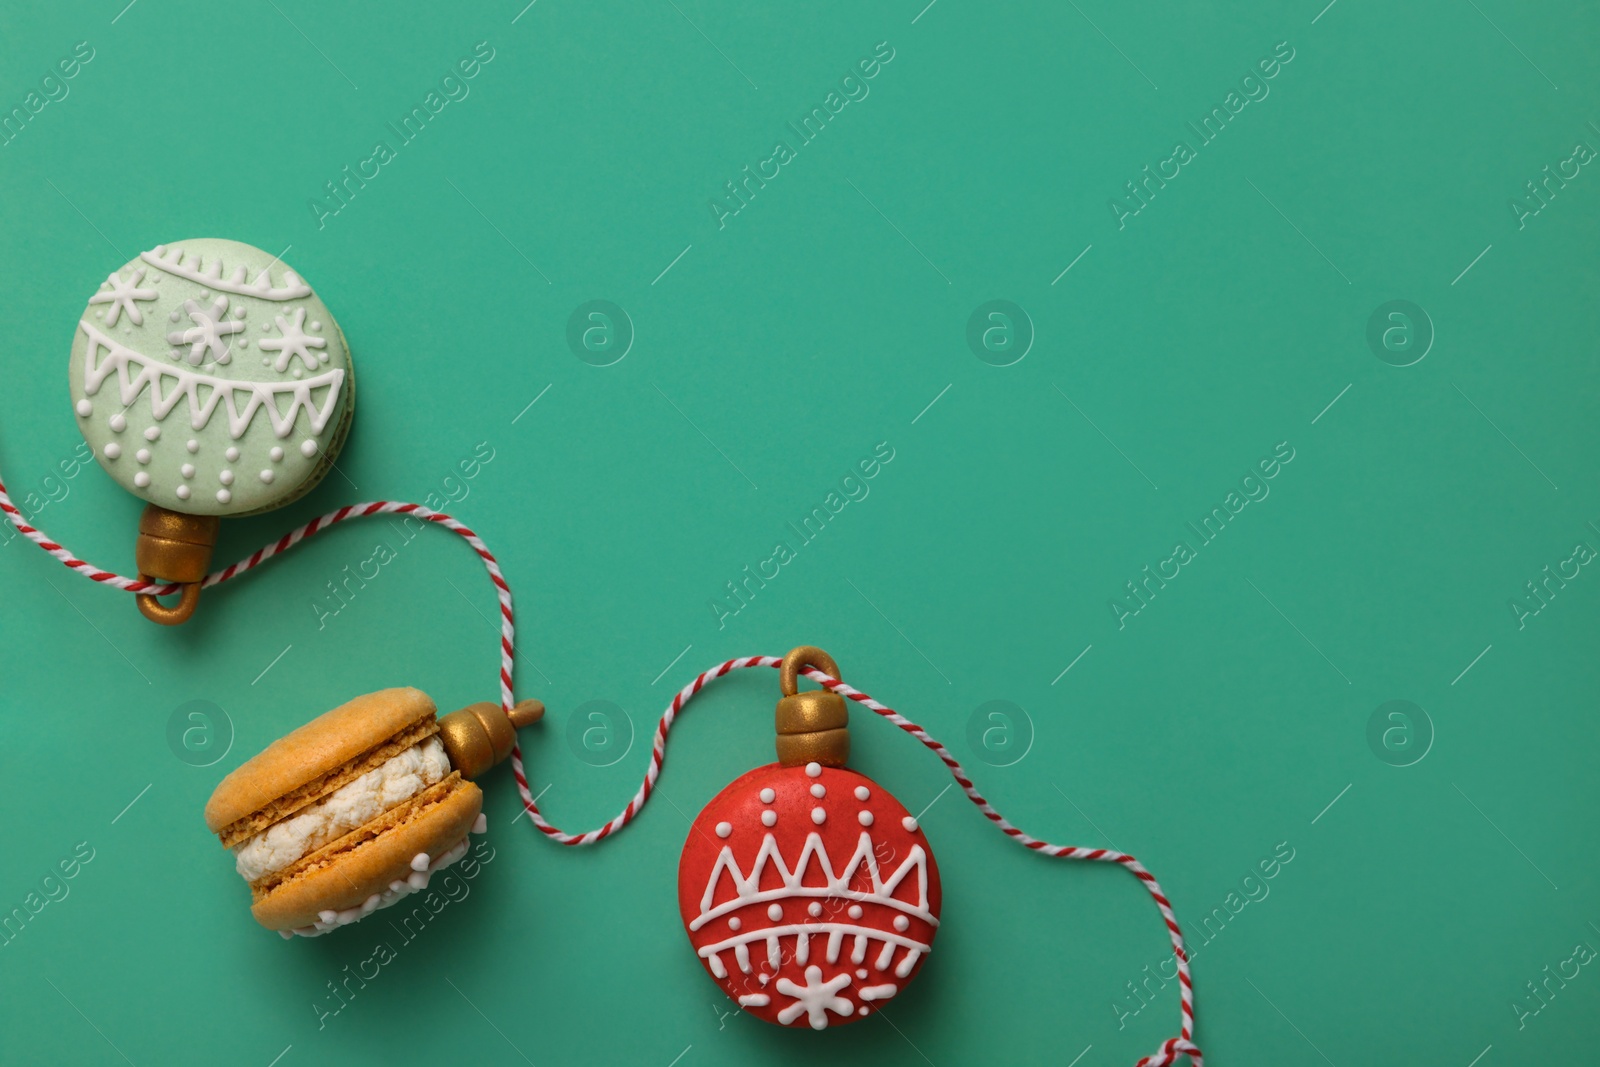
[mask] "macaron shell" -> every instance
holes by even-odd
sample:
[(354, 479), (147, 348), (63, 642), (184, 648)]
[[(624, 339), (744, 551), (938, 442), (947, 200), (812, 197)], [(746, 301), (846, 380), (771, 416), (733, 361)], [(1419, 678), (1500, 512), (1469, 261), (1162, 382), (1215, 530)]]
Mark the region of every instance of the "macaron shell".
[(252, 907), (252, 914), (261, 925), (274, 930), (288, 930), (312, 925), (323, 910), (337, 911), (357, 907), (372, 895), (382, 893), (393, 881), (406, 879), (412, 872), (411, 862), (420, 852), (437, 857), (465, 838), (482, 810), (482, 792), (474, 783), (452, 775), (453, 784), (440, 799), (412, 813), (398, 825), (343, 851), (338, 841), (327, 847), (328, 856), (317, 866), (288, 879), (264, 895)]
[(271, 804), (281, 797), (336, 770), (418, 722), (433, 717), (437, 710), (433, 700), (417, 688), (399, 687), (362, 695), (320, 716), (279, 739), (226, 776), (216, 788), (205, 808), (207, 827), (215, 833)]
[(327, 471), (348, 430), (355, 391), (347, 341), (325, 304), (289, 266), (261, 249), (224, 239), (199, 239), (158, 246), (114, 271), (93, 296), (75, 329), (70, 368), (71, 406), (80, 429), (102, 467), (134, 495), (171, 510), (198, 515), (246, 515), (279, 507), (308, 491)]

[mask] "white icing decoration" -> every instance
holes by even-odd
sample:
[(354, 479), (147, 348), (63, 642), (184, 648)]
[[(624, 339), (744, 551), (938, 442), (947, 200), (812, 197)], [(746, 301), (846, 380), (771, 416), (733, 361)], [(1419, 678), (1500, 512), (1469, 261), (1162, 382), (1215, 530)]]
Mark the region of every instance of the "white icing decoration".
[(864, 968), (856, 970), (855, 974), (858, 979), (865, 979), (868, 975), (869, 972)]
[[(428, 865), (426, 871), (414, 872), (405, 879), (391, 882), (386, 892), (371, 895), (361, 906), (337, 912), (328, 909), (319, 913), (317, 922), (309, 926), (294, 929), (291, 934), (308, 937), (314, 937), (341, 926), (356, 922), (377, 910), (388, 907), (408, 895), (426, 887), (430, 875), (456, 862), (468, 851), (469, 841), (466, 837)], [(291, 932), (284, 932), (287, 938)]]
[[(716, 835), (720, 838), (725, 838), (729, 837), (732, 831), (732, 827), (731, 823), (724, 821), (716, 824), (715, 829)], [(270, 475), (271, 471), (264, 471), (262, 475)]]
[(188, 485), (184, 484), (179, 484), (174, 491), (177, 497), (182, 500), (188, 500), (191, 494), (191, 491)]
[(761, 816), (761, 820), (764, 826), (770, 827), (774, 826), (777, 820), (777, 816), (776, 812), (769, 809), (762, 812)]
[(759, 797), (762, 803), (769, 804), (775, 802), (775, 792), (771, 787), (760, 790)]
[(815, 762), (811, 762), (805, 765), (805, 772), (808, 777), (815, 778), (819, 777), (822, 769), (819, 763)]
[(872, 1001), (889, 999), (893, 997), (899, 988), (893, 983), (864, 987), (857, 993), (863, 1001)]
[(903, 932), (909, 928), (909, 919), (903, 915), (899, 915), (893, 920), (893, 924), (896, 930)]
[(224, 469), (219, 472), (218, 477), (219, 482), (224, 486), (231, 486), (234, 480), (234, 476), (232, 470)]
[(151, 480), (148, 472), (144, 471), (138, 471), (134, 476), (133, 480), (135, 485), (140, 488), (144, 488), (148, 486)]
[(111, 305), (105, 313), (104, 320), (107, 326), (114, 326), (121, 312), (125, 310), (130, 321), (135, 325), (143, 325), (142, 313), (134, 301), (155, 300), (159, 294), (155, 289), (137, 288), (145, 273), (145, 268), (139, 267), (134, 270), (130, 279), (124, 282), (115, 271), (108, 278), (106, 284), (112, 288), (95, 293), (89, 300), (89, 304), (107, 303)]
[(820, 783), (815, 783), (810, 787), (810, 792), (813, 797), (819, 799), (825, 797), (827, 788)]
[[(309, 458), (317, 453), (318, 449), (315, 440), (307, 439), (300, 444), (299, 449), (303, 456)], [(316, 431), (320, 433), (320, 428)]]
[(729, 928), (735, 931), (740, 930), (742, 923), (738, 916), (733, 916), (728, 919), (728, 924)]
[(270, 449), (269, 453), (270, 459), (274, 462), (278, 462), (282, 460), (284, 456), (284, 452), (282, 448), (275, 445)]
[[(84, 362), (84, 392), (92, 397), (113, 373), (117, 376), (121, 401), (126, 407), (149, 385), (152, 413), (158, 421), (164, 420), (182, 398), (187, 398), (192, 430), (203, 429), (220, 402), (226, 406), (231, 437), (236, 440), (243, 436), (258, 410), (266, 409), (277, 437), (288, 437), (304, 409), (312, 432), (322, 434), (336, 409), (345, 374), (342, 368), (294, 383), (262, 383), (235, 381), (157, 364), (142, 354), (118, 344), (84, 320), (79, 322), (89, 341)], [(320, 407), (311, 399), (314, 389), (328, 387)], [(316, 451), (315, 441), (307, 439), (301, 450), (308, 456)], [(287, 413), (279, 410), (278, 397), (292, 397)], [(106, 354), (96, 363), (97, 350), (104, 349)], [(238, 397), (246, 397), (241, 413)], [(163, 396), (162, 383), (170, 383)]]
[(743, 1007), (767, 1007), (770, 1003), (770, 998), (767, 994), (761, 993), (743, 995), (738, 998), (738, 1003)]
[(181, 475), (186, 479), (190, 479), (195, 476), (196, 470), (193, 464), (185, 463), (180, 468)]
[(853, 792), (857, 800), (864, 802), (870, 798), (870, 790), (865, 786), (857, 786)]
[(76, 413), (81, 417), (86, 418), (92, 415), (93, 409), (91, 402), (86, 399), (80, 399), (75, 406)]
[(806, 1015), (810, 1026), (817, 1031), (828, 1027), (827, 1013), (831, 1012), (848, 1017), (855, 1011), (855, 1005), (849, 1000), (837, 995), (840, 990), (848, 986), (852, 980), (849, 974), (841, 974), (824, 983), (820, 966), (813, 965), (806, 968), (805, 975), (806, 985), (802, 988), (784, 977), (777, 980), (776, 988), (779, 993), (795, 998), (795, 1003), (780, 1011), (777, 1018), (780, 1024), (787, 1025)]
[(158, 245), (154, 250), (141, 253), (142, 260), (166, 272), (210, 287), (217, 290), (273, 301), (282, 301), (311, 295), (311, 290), (293, 271), (285, 269), (283, 275), (283, 287), (272, 288), (267, 269), (263, 269), (252, 283), (246, 284), (247, 269), (242, 265), (237, 266), (228, 280), (221, 277), (222, 264), (220, 257), (213, 260), (208, 271), (199, 253), (193, 256), (194, 265), (188, 266), (182, 264), (185, 256), (182, 248)]
[(194, 454), (198, 452), (199, 444), (196, 439), (189, 439), (186, 443), (185, 447), (189, 453)]
[(310, 328), (314, 331), (320, 331), (322, 328), (322, 324), (318, 321), (313, 320), (310, 324)]
[[(921, 845), (912, 845), (902, 863), (887, 880), (883, 879), (871, 835), (864, 830), (859, 836), (857, 846), (843, 871), (836, 875), (820, 834), (814, 831), (808, 834), (795, 870), (791, 871), (786, 865), (774, 835), (766, 833), (750, 875), (742, 873), (729, 845), (724, 845), (710, 874), (701, 902), (700, 914), (688, 924), (691, 933), (714, 919), (748, 905), (800, 897), (823, 898), (833, 897), (884, 905), (937, 926), (939, 920), (928, 910), (928, 859)], [(734, 898), (713, 907), (716, 889), (725, 872), (733, 882)], [(896, 898), (894, 894), (911, 874), (916, 876), (917, 900), (913, 904)], [(782, 888), (760, 890), (761, 879), (769, 864), (776, 868)], [(864, 865), (872, 890), (864, 891), (849, 888)], [(813, 862), (818, 864), (823, 884), (803, 884)], [(857, 912), (860, 905), (852, 905), (851, 912)]]
[(259, 479), (264, 483), (270, 484), (274, 479), (274, 473), (269, 469), (264, 469), (259, 472)]
[(113, 414), (108, 421), (109, 428), (119, 433), (124, 431), (127, 424), (125, 416), (121, 412)]
[(237, 447), (229, 446), (225, 451), (225, 458), (230, 462), (235, 462), (239, 459), (240, 453)]
[(151, 454), (149, 450), (145, 448), (139, 448), (135, 457), (140, 464), (148, 464), (151, 458)]
[(908, 832), (916, 832), (918, 829), (918, 821), (913, 817), (907, 816), (901, 819), (903, 828)]
[[(751, 975), (750, 946), (753, 942), (765, 944), (769, 958), (779, 951), (778, 944), (784, 937), (795, 937), (794, 959), (804, 966), (810, 955), (810, 938), (826, 934), (826, 962), (837, 963), (846, 937), (851, 938), (851, 961), (862, 964), (873, 941), (883, 944), (873, 962), (879, 971), (887, 970), (900, 950), (905, 950), (895, 973), (904, 979), (930, 946), (907, 935), (912, 916), (937, 927), (938, 921), (928, 908), (927, 857), (921, 846), (913, 844), (902, 863), (887, 880), (883, 878), (872, 837), (864, 831), (844, 871), (836, 875), (820, 835), (813, 831), (807, 838), (796, 868), (790, 872), (773, 835), (766, 834), (751, 873), (747, 876), (740, 869), (730, 846), (724, 846), (709, 877), (697, 916), (688, 924), (691, 933), (716, 920), (752, 904), (769, 904), (768, 915), (776, 925), (738, 933), (739, 925), (728, 922), (735, 935), (696, 950), (717, 978), (729, 975), (720, 954), (731, 951), (741, 971)], [(821, 898), (850, 900), (884, 906), (901, 913), (907, 922), (895, 932), (859, 925), (866, 912), (859, 902), (846, 909), (850, 922), (805, 922), (781, 924), (776, 902), (810, 897), (807, 911), (814, 921), (822, 916)], [(894, 895), (915, 871), (917, 898), (913, 904)], [(725, 872), (733, 882), (733, 898), (712, 906)], [(763, 876), (770, 864), (775, 867), (782, 888), (761, 890)], [(865, 868), (870, 890), (850, 889)]]
[(231, 493), (228, 489), (217, 490), (216, 498), (219, 503), (228, 504), (231, 500)]
[(116, 442), (109, 442), (103, 448), (103, 453), (106, 458), (114, 460), (120, 457), (121, 451), (120, 445)]
[(243, 324), (222, 318), (227, 308), (227, 298), (219, 295), (209, 308), (202, 308), (196, 300), (186, 300), (183, 306), (194, 325), (186, 329), (169, 332), (166, 340), (173, 345), (190, 344), (187, 363), (198, 367), (209, 358), (220, 364), (231, 362), (231, 353), (226, 337), (243, 329)]
[(155, 426), (150, 426), (143, 431), (143, 435), (146, 440), (153, 442), (159, 438), (160, 434), (160, 429)]
[(770, 921), (776, 922), (782, 919), (783, 913), (781, 905), (774, 903), (767, 910), (767, 914)]
[(305, 308), (294, 308), (291, 319), (279, 314), (274, 318), (280, 335), (278, 339), (264, 338), (259, 341), (259, 347), (264, 350), (275, 350), (279, 352), (272, 368), (279, 372), (285, 371), (294, 357), (298, 355), (306, 370), (315, 371), (319, 369), (319, 359), (309, 349), (326, 347), (325, 338), (309, 336), (302, 331), (305, 314)]
[(874, 816), (872, 812), (863, 810), (858, 815), (858, 822), (864, 827), (870, 827), (874, 821)]
[(820, 825), (824, 823), (826, 819), (826, 811), (821, 807), (814, 807), (811, 812), (811, 818), (814, 824)]

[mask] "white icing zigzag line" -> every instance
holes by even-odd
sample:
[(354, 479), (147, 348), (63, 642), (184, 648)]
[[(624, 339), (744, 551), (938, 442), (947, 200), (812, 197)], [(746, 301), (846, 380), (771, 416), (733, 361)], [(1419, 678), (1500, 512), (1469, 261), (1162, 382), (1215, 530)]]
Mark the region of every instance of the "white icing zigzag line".
[[(724, 846), (711, 873), (701, 903), (701, 913), (688, 925), (691, 933), (717, 917), (748, 904), (797, 896), (836, 897), (882, 903), (938, 926), (938, 920), (928, 909), (926, 854), (920, 845), (914, 845), (901, 865), (886, 883), (882, 880), (870, 834), (864, 831), (846, 869), (836, 877), (820, 834), (810, 832), (794, 872), (788, 871), (773, 835), (766, 834), (751, 873), (747, 878), (740, 870), (729, 846)], [(913, 869), (918, 877), (917, 903), (913, 905), (894, 898), (893, 893)], [(713, 908), (712, 904), (719, 878), (726, 870), (734, 881), (735, 898)], [(768, 862), (775, 863), (784, 889), (760, 891), (760, 878)], [(869, 894), (848, 889), (849, 884), (862, 864), (866, 863), (873, 889)], [(814, 856), (828, 884), (821, 886), (802, 885), (802, 881)]]
[[(83, 320), (79, 320), (88, 340), (84, 366), (84, 393), (93, 397), (110, 374), (117, 375), (121, 402), (126, 408), (149, 384), (152, 411), (157, 422), (165, 419), (182, 396), (188, 398), (191, 428), (203, 429), (221, 399), (227, 408), (231, 438), (236, 440), (243, 436), (258, 409), (267, 409), (277, 437), (288, 438), (303, 407), (308, 417), (312, 433), (321, 434), (336, 408), (344, 376), (343, 368), (296, 382), (278, 384), (234, 381), (166, 366), (118, 344)], [(330, 387), (319, 410), (311, 397), (312, 389)], [(287, 414), (278, 411), (277, 396), (293, 395)], [(243, 392), (250, 394), (242, 413), (238, 408), (234, 394)], [(162, 379), (175, 379), (164, 397), (160, 390)], [(106, 355), (96, 364), (96, 349), (106, 349)], [(199, 396), (202, 386), (212, 390), (206, 398)]]
[(247, 270), (243, 265), (236, 267), (229, 280), (221, 277), (222, 264), (220, 258), (213, 259), (207, 271), (201, 255), (195, 253), (193, 266), (183, 266), (184, 252), (182, 248), (159, 245), (154, 249), (140, 254), (142, 260), (168, 273), (188, 279), (212, 289), (274, 301), (280, 301), (309, 296), (312, 291), (294, 272), (286, 268), (283, 275), (284, 285), (280, 288), (273, 288), (267, 270), (263, 269), (252, 283), (246, 283)]

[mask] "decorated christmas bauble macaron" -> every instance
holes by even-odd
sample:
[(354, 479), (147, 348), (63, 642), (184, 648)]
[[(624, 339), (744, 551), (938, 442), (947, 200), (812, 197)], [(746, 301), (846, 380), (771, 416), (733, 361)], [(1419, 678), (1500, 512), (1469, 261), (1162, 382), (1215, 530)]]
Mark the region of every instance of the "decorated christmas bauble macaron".
[(693, 824), (679, 864), (680, 911), (692, 945), (716, 983), (747, 1012), (779, 1025), (822, 1029), (865, 1018), (903, 990), (921, 968), (938, 926), (941, 895), (937, 866), (916, 819), (886, 790), (858, 772), (811, 763), (804, 766), (767, 765), (736, 779), (707, 805)]
[(70, 365), (71, 400), (77, 424), (101, 465), (127, 490), (161, 508), (196, 516), (238, 516), (282, 506), (309, 490), (326, 474), (348, 431), (353, 404), (352, 364), (346, 341), (325, 304), (299, 275), (268, 252), (230, 239), (199, 239), (155, 247), (109, 275), (90, 299), (76, 330)]

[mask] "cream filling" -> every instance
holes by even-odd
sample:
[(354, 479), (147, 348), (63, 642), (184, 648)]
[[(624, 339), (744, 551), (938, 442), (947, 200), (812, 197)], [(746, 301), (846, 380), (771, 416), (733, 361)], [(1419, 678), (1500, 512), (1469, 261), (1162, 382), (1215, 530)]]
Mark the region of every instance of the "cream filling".
[(284, 868), (405, 801), (446, 777), (452, 768), (440, 740), (436, 734), (398, 754), (304, 810), (267, 828), (235, 848), (237, 872), (249, 882)]

